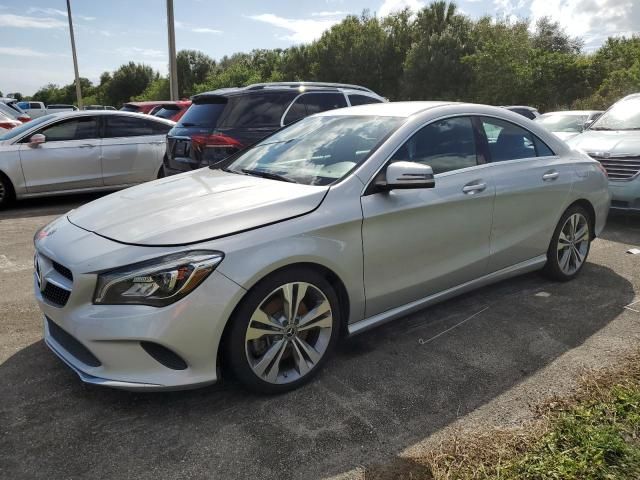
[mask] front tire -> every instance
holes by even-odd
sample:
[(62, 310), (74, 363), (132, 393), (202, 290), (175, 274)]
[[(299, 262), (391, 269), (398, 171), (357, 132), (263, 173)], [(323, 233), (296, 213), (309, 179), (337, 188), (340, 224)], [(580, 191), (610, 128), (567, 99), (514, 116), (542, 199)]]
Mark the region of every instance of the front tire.
[(14, 197), (14, 192), (13, 187), (11, 183), (4, 175), (0, 173), (0, 210), (5, 208), (13, 201)]
[(321, 275), (312, 270), (304, 268), (292, 268), (267, 277), (250, 290), (232, 317), (230, 329), (225, 339), (225, 356), (231, 370), (242, 384), (248, 389), (260, 393), (279, 393), (295, 389), (311, 380), (322, 368), (334, 349), (339, 333), (340, 318), (338, 298), (330, 283)]
[(592, 235), (591, 230), (592, 226), (588, 214), (584, 208), (576, 205), (567, 209), (561, 218), (554, 232), (547, 254), (547, 262), (544, 268), (544, 273), (555, 280), (568, 281), (576, 277), (585, 264), (589, 252)]

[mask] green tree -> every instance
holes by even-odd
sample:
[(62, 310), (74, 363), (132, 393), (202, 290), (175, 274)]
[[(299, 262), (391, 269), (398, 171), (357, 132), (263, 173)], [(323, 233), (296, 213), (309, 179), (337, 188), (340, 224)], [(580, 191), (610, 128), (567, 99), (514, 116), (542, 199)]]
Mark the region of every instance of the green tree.
[[(177, 71), (179, 94), (180, 98), (189, 97), (194, 94), (194, 85), (203, 83), (209, 74), (214, 69), (216, 64), (214, 60), (205, 54), (195, 50), (180, 50), (177, 55)], [(154, 88), (159, 89), (156, 93), (164, 92), (163, 88), (161, 84), (157, 84)], [(169, 97), (168, 92), (165, 98)]]
[(134, 97), (134, 100), (140, 101), (163, 100), (167, 100), (170, 96), (170, 92), (169, 81), (167, 77), (159, 77), (159, 78), (150, 83), (148, 87), (138, 96)]
[(141, 94), (153, 81), (159, 78), (159, 74), (147, 65), (130, 62), (127, 64), (123, 65), (116, 70), (107, 84), (105, 94), (105, 98), (109, 104), (118, 107), (123, 103), (129, 101), (134, 97)]
[(432, 3), (418, 14), (414, 27), (414, 42), (407, 55), (405, 66), (404, 93), (406, 97), (413, 100), (422, 99), (468, 99), (470, 66), (461, 60), (473, 52), (472, 35), (472, 22), (465, 16), (457, 13), (456, 4), (437, 1)]

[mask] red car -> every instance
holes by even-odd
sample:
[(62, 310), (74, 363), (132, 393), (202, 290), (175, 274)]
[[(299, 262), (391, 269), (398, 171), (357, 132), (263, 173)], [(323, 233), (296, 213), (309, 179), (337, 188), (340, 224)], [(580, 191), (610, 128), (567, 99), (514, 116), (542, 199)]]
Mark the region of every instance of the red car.
[(179, 119), (186, 111), (192, 102), (189, 100), (181, 100), (179, 101), (151, 101), (129, 102), (124, 104), (120, 110), (125, 111), (139, 113), (148, 114), (175, 121)]
[(23, 123), (15, 119), (13, 119), (1, 112), (0, 113), (0, 133), (1, 133), (7, 130), (10, 130), (22, 124)]

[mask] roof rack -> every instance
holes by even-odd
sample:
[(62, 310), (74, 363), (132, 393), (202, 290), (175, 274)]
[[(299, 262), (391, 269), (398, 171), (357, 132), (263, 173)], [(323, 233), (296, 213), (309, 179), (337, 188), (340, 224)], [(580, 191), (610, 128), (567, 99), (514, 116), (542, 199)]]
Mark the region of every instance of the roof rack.
[(320, 82), (312, 82), (301, 81), (297, 82), (280, 82), (260, 83), (252, 84), (246, 87), (247, 90), (256, 90), (274, 87), (285, 87), (296, 88), (309, 86), (312, 87), (323, 87), (346, 88), (374, 93), (371, 89), (362, 86), (342, 83)]

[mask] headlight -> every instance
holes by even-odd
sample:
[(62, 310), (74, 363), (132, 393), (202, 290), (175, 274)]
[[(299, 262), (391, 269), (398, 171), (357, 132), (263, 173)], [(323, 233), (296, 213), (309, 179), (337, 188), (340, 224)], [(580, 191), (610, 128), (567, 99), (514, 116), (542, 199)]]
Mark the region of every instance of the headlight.
[(168, 305), (184, 297), (198, 286), (215, 268), (223, 260), (223, 253), (214, 251), (190, 251), (166, 256), (105, 272), (99, 274), (93, 302), (97, 304), (136, 304), (160, 307)]

